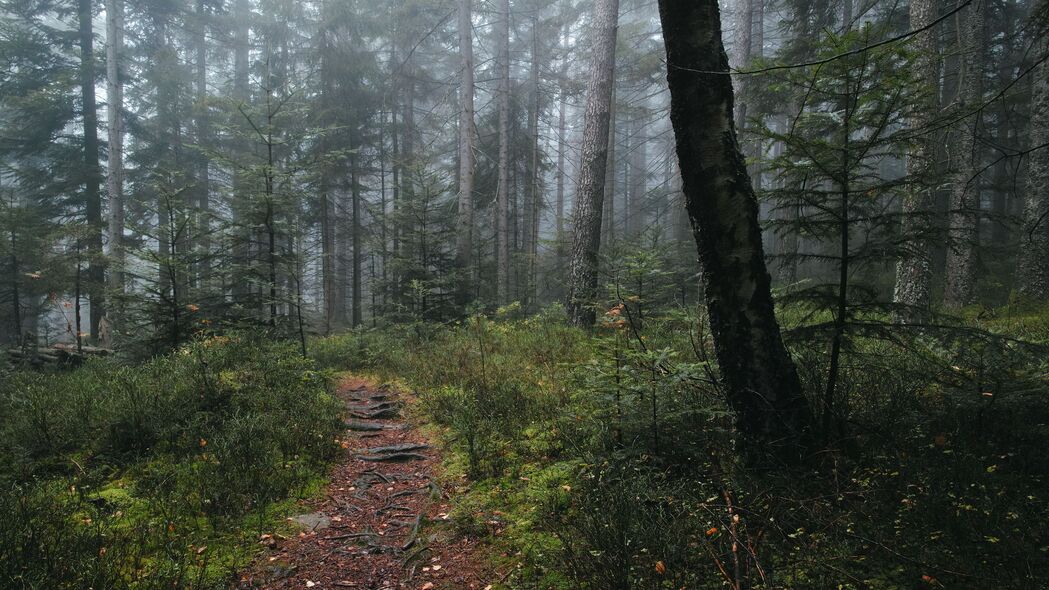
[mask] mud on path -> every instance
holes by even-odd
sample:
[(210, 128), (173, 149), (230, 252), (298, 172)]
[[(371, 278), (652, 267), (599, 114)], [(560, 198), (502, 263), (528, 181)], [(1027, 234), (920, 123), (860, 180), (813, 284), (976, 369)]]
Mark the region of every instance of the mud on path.
[(500, 577), (485, 566), (479, 541), (452, 534), (446, 526), (426, 526), (447, 521), (450, 506), (435, 477), (439, 459), (437, 452), (401, 413), (406, 396), (386, 386), (376, 386), (359, 378), (347, 378), (339, 385), (338, 396), (346, 403), (346, 455), (334, 469), (324, 497), (305, 510), (315, 511), (292, 518), (303, 528), (297, 536), (286, 537), (265, 535), (259, 541), (268, 548), (240, 578), (240, 588), (397, 590), (486, 589)]

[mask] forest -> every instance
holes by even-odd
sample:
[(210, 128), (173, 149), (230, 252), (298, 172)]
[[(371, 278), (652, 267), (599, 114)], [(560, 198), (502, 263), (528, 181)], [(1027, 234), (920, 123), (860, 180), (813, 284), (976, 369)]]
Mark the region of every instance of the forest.
[(1049, 588), (1049, 90), (1049, 0), (0, 0), (0, 589), (241, 589), (496, 590)]

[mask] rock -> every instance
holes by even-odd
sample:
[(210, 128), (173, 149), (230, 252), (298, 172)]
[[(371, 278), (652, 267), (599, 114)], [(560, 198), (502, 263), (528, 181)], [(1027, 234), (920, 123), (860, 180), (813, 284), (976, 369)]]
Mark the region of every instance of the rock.
[(316, 512), (291, 517), (290, 520), (310, 531), (316, 531), (323, 530), (330, 527), (331, 523), (331, 519), (325, 514), (321, 512)]

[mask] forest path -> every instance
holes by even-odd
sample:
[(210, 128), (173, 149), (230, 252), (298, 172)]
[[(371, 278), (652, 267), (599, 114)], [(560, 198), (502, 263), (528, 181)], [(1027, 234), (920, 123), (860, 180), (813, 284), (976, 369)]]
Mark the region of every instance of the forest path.
[(485, 567), (478, 540), (453, 534), (446, 525), (427, 528), (426, 524), (447, 521), (450, 505), (435, 479), (440, 459), (438, 453), (401, 411), (409, 395), (354, 377), (346, 377), (339, 385), (338, 396), (346, 405), (346, 454), (334, 470), (323, 498), (310, 507), (316, 511), (293, 518), (304, 530), (291, 538), (264, 535), (260, 541), (268, 548), (241, 577), (240, 588), (397, 590), (484, 589), (497, 577)]

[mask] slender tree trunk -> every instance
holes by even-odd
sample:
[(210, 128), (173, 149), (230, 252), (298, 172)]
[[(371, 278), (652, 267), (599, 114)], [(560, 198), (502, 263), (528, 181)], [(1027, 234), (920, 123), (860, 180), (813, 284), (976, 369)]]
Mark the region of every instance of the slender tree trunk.
[(538, 236), (539, 214), (542, 198), (540, 188), (540, 151), (539, 122), (541, 103), (539, 69), (540, 63), (538, 29), (538, 16), (534, 16), (532, 26), (532, 59), (530, 77), (530, 88), (531, 96), (528, 127), (530, 153), (528, 187), (524, 225), (525, 287), (524, 298), (526, 306), (534, 306), (536, 298), (536, 267), (538, 251)]
[(629, 202), (627, 206), (628, 223), (627, 232), (628, 236), (635, 237), (644, 229), (644, 219), (643, 210), (645, 197), (647, 193), (647, 143), (646, 128), (649, 122), (642, 118), (643, 110), (633, 121), (631, 133), (631, 147), (628, 161), (630, 182), (628, 188), (628, 194)]
[(510, 255), (509, 204), (509, 140), (510, 94), (509, 63), (509, 37), (510, 9), (509, 0), (502, 0), (499, 4), (500, 15), (496, 30), (496, 41), (499, 45), (497, 58), (498, 78), (497, 99), (499, 135), (498, 162), (498, 172), (495, 215), (496, 241), (496, 299), (499, 304), (507, 304), (509, 295)]
[(351, 305), (351, 327), (358, 327), (362, 322), (362, 241), (361, 206), (361, 187), (359, 181), (359, 161), (357, 155), (351, 155), (350, 167), (351, 171), (351, 211), (352, 217), (351, 240), (352, 244)]
[[(949, 244), (945, 293), (945, 305), (950, 308), (958, 308), (976, 302), (977, 247), (978, 243), (978, 215), (980, 207), (979, 175), (981, 158), (975, 139), (980, 126), (981, 117), (978, 111), (963, 119), (957, 129), (957, 140), (950, 143), (955, 147), (952, 158), (955, 162), (950, 199)], [(982, 101), (985, 48), (985, 37), (986, 0), (975, 0), (966, 10), (966, 19), (962, 38), (964, 56), (958, 105), (960, 112), (965, 113), (977, 108)]]
[[(1030, 139), (1029, 169), (1027, 177), (1022, 229), (1020, 240), (1020, 257), (1017, 280), (1019, 291), (1023, 296), (1038, 300), (1049, 299), (1049, 63), (1044, 61), (1033, 70), (1031, 102)], [(1036, 60), (1049, 54), (1049, 27), (1039, 21), (1040, 26), (1035, 29), (1040, 32), (1037, 50), (1032, 53)], [(1044, 18), (1049, 18), (1049, 4), (1044, 0), (1039, 3), (1040, 10), (1035, 12)]]
[[(249, 71), (250, 25), (251, 10), (248, 0), (233, 0), (234, 28), (234, 72), (232, 94), (234, 102), (245, 105), (249, 99)], [(233, 203), (231, 207), (234, 222), (238, 227), (238, 234), (234, 238), (232, 253), (235, 265), (249, 266), (254, 265), (252, 241), (255, 230), (251, 226), (251, 209), (246, 193), (247, 180), (244, 173), (238, 170), (233, 172)], [(252, 288), (248, 282), (232, 277), (231, 292), (235, 303), (250, 304), (241, 300), (252, 294)], [(232, 147), (240, 157), (248, 152), (245, 141), (240, 140)], [(234, 124), (234, 128), (243, 129), (243, 121), (238, 118)]]
[(559, 79), (559, 88), (558, 129), (557, 136), (558, 148), (556, 179), (555, 221), (556, 225), (556, 251), (558, 272), (563, 272), (565, 252), (566, 252), (564, 226), (565, 209), (566, 151), (567, 145), (566, 136), (567, 128), (566, 121), (568, 96), (567, 91), (569, 36), (569, 26), (566, 20), (563, 28), (561, 44), (561, 69)]
[(335, 271), (334, 214), (332, 203), (330, 182), (325, 171), (322, 178), (320, 190), (321, 196), (321, 262), (322, 288), (324, 304), (324, 318), (325, 324), (324, 331), (326, 335), (331, 333), (336, 315)]
[(106, 0), (107, 43), (106, 49), (107, 111), (108, 154), (107, 187), (109, 203), (108, 230), (108, 241), (112, 265), (108, 283), (109, 291), (119, 296), (123, 294), (125, 286), (124, 272), (125, 258), (123, 239), (125, 222), (123, 186), (124, 178), (123, 151), (123, 85), (120, 65), (123, 48), (123, 0)]
[[(457, 254), (459, 267), (472, 279), (473, 274), (471, 257), (473, 250), (473, 198), (475, 163), (474, 146), (474, 70), (472, 24), (472, 0), (459, 0), (460, 89), (459, 134), (459, 189), (457, 231)], [(464, 277), (464, 293), (470, 293), (469, 285), (472, 281)]]
[(86, 221), (90, 232), (86, 241), (89, 264), (87, 287), (90, 303), (90, 335), (92, 339), (98, 339), (100, 322), (104, 314), (105, 304), (104, 296), (105, 272), (102, 244), (105, 229), (102, 223), (102, 206), (101, 202), (98, 129), (95, 85), (94, 38), (92, 18), (93, 14), (91, 0), (78, 0), (79, 40), (81, 59), (80, 64), (84, 151), (84, 197)]
[(10, 226), (10, 253), (9, 260), (11, 271), (9, 279), (10, 279), (12, 291), (12, 314), (14, 329), (13, 337), (10, 343), (20, 345), (22, 345), (22, 320), (20, 286), (21, 279), (20, 262), (17, 254), (18, 250), (17, 230), (13, 222)]
[(333, 208), (336, 212), (332, 223), (334, 228), (335, 240), (334, 255), (334, 292), (332, 312), (333, 316), (333, 322), (336, 327), (342, 327), (348, 323), (347, 303), (351, 295), (349, 288), (352, 279), (349, 275), (352, 257), (352, 233), (345, 223), (345, 218), (338, 214), (352, 208), (352, 202), (347, 202), (346, 194), (342, 192), (337, 199), (333, 199)]
[(614, 81), (615, 57), (619, 10), (619, 0), (595, 0), (592, 24), (593, 54), (587, 91), (580, 169), (576, 199), (566, 307), (570, 321), (577, 326), (589, 327), (594, 324), (596, 317), (594, 302), (597, 292), (597, 278), (598, 256), (601, 240), (602, 215), (608, 154), (610, 119)]
[(602, 234), (601, 242), (607, 248), (613, 246), (616, 237), (615, 226), (617, 172), (616, 168), (617, 160), (616, 148), (617, 138), (617, 95), (614, 80), (610, 107), (607, 156), (604, 179), (603, 192)]
[(733, 96), (727, 59), (721, 37), (720, 14), (717, 0), (659, 0), (667, 57), (669, 86), (671, 94), (671, 120), (674, 127), (686, 201), (703, 270), (707, 307), (722, 381), (742, 439), (745, 456), (755, 461), (759, 452), (774, 455), (783, 460), (797, 460), (812, 424), (812, 416), (793, 364), (781, 340), (770, 291), (770, 277), (765, 266), (757, 204), (733, 125)]
[[(907, 171), (911, 178), (909, 189), (903, 200), (901, 209), (902, 217), (901, 238), (911, 241), (905, 245), (905, 253), (897, 263), (894, 302), (900, 306), (897, 319), (904, 322), (918, 321), (929, 308), (932, 276), (931, 244), (929, 239), (931, 216), (934, 204), (933, 188), (934, 140), (927, 129), (939, 109), (939, 63), (933, 29), (928, 29), (916, 34), (911, 40), (917, 59), (918, 78), (925, 84), (927, 93), (922, 96), (921, 102), (908, 124), (916, 136), (907, 160)], [(921, 30), (931, 26), (936, 16), (936, 4), (930, 0), (910, 0), (910, 29)]]
[(205, 12), (205, 0), (197, 0), (195, 14), (197, 18), (195, 36), (196, 67), (195, 75), (197, 111), (196, 116), (196, 139), (197, 145), (196, 170), (196, 204), (198, 247), (200, 253), (196, 266), (196, 281), (202, 285), (209, 280), (211, 243), (210, 236), (210, 163), (207, 151), (210, 142), (208, 92), (207, 87), (207, 18)]

